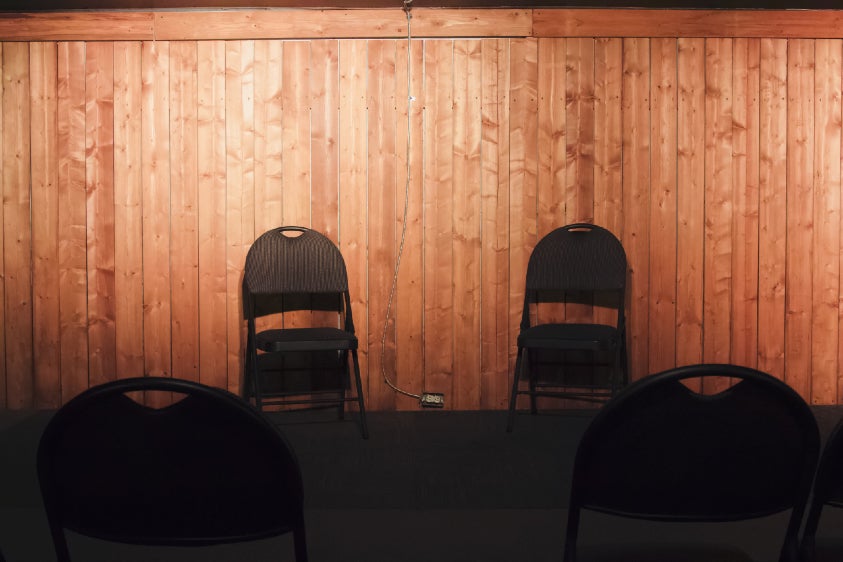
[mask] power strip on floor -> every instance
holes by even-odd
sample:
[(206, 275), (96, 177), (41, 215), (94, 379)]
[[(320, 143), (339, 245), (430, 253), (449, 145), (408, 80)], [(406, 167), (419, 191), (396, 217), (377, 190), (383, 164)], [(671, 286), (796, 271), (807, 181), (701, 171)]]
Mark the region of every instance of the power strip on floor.
[(444, 393), (437, 393), (423, 392), (420, 398), (420, 403), (421, 407), (426, 408), (444, 408)]

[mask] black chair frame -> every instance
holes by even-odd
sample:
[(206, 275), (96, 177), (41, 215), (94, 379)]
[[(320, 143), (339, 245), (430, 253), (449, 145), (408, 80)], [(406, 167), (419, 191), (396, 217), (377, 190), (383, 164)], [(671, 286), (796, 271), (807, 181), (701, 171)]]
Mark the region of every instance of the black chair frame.
[[(237, 395), (191, 381), (162, 377), (139, 377), (118, 380), (89, 388), (58, 409), (43, 431), (37, 454), (37, 471), (50, 531), (59, 562), (71, 561), (66, 531), (110, 542), (138, 545), (192, 547), (252, 541), (292, 533), (296, 562), (307, 562), (302, 477), (293, 449), (277, 428)], [(127, 392), (137, 397), (152, 391), (171, 393), (182, 398), (158, 410), (136, 402)]]

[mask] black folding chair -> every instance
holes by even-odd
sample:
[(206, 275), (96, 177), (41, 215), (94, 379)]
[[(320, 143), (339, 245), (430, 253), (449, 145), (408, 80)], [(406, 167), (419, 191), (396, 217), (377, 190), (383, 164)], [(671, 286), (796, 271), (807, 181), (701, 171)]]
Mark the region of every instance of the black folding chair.
[[(573, 562), (578, 559), (578, 538), (581, 510), (590, 510), (618, 516), (658, 521), (691, 522), (721, 522), (751, 519), (792, 510), (785, 530), (764, 540), (781, 540), (780, 561), (794, 562), (797, 558), (798, 533), (816, 465), (820, 440), (815, 417), (806, 402), (782, 381), (757, 370), (737, 366), (708, 364), (677, 368), (641, 379), (624, 389), (598, 412), (581, 439), (574, 462), (564, 561)], [(684, 380), (712, 377), (730, 377), (736, 383), (717, 395), (701, 395), (684, 384)], [(696, 560), (689, 551), (683, 560)]]
[[(37, 469), (49, 526), (59, 562), (71, 561), (66, 531), (112, 542), (158, 546), (200, 546), (258, 540), (292, 532), (296, 562), (307, 561), (301, 470), (292, 450), (277, 428), (240, 398), (225, 391), (183, 380), (152, 377), (119, 380), (86, 390), (59, 409), (44, 430), (37, 453)], [(182, 398), (167, 407), (156, 409), (139, 404), (126, 394), (139, 391), (165, 391)]]
[[(518, 348), (510, 399), (507, 432), (513, 429), (518, 394), (529, 394), (531, 413), (537, 413), (536, 397), (542, 396), (602, 402), (611, 397), (628, 380), (624, 304), (627, 270), (627, 260), (622, 244), (611, 232), (597, 225), (578, 223), (557, 228), (542, 238), (531, 253), (528, 265), (520, 331), (517, 342)], [(611, 323), (600, 323), (592, 314), (589, 318), (564, 321), (543, 321), (538, 307), (553, 303), (588, 305), (609, 310), (614, 316)], [(521, 390), (520, 381), (527, 379), (530, 387)], [(539, 320), (534, 324), (533, 315)]]
[[(358, 340), (355, 334), (345, 262), (337, 246), (323, 234), (305, 227), (285, 226), (267, 231), (256, 240), (247, 254), (243, 284), (244, 306), (248, 328), (246, 356), (245, 391), (247, 399), (253, 397), (260, 411), (266, 405), (308, 405), (312, 407), (336, 406), (342, 418), (346, 401), (357, 402), (362, 436), (367, 439), (368, 434), (357, 350)], [(308, 325), (281, 326), (258, 330), (256, 326), (258, 318), (295, 311), (309, 311)], [(357, 395), (348, 396), (352, 375)]]
[(803, 562), (813, 562), (817, 560), (840, 561), (843, 557), (843, 545), (839, 541), (835, 544), (829, 541), (818, 549), (816, 545), (816, 537), (822, 513), (826, 506), (838, 508), (843, 508), (843, 418), (836, 425), (832, 431), (824, 447), (815, 478), (812, 497), (809, 506), (801, 542), (801, 554)]

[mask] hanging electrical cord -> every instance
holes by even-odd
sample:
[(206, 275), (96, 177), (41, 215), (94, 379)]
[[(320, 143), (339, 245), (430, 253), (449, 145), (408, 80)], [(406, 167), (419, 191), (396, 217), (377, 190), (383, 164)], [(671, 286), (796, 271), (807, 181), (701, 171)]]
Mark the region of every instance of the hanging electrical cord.
[(415, 99), (411, 92), (412, 79), (411, 54), (411, 43), (412, 39), (411, 22), (412, 17), (411, 10), (412, 0), (403, 0), (403, 10), (406, 14), (407, 24), (407, 116), (406, 163), (406, 175), (404, 195), (403, 218), (400, 242), (396, 258), (393, 277), (388, 299), (381, 341), (381, 351), (380, 356), (382, 376), (386, 384), (396, 392), (412, 398), (419, 399), (423, 405), (440, 405), (425, 401), (429, 394), (425, 393), (421, 395), (412, 393), (399, 388), (392, 382), (386, 372), (385, 359), (385, 351), (392, 306), (396, 290), (400, 265), (405, 243), (407, 227), (411, 174), (411, 104)]

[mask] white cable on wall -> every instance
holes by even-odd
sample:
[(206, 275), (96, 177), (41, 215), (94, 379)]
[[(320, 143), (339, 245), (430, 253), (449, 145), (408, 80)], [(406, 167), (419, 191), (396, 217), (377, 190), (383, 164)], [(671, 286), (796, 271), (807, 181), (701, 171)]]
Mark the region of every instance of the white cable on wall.
[(392, 306), (396, 290), (400, 264), (406, 237), (411, 177), (411, 105), (415, 98), (411, 93), (411, 79), (412, 75), (411, 60), (411, 42), (412, 38), (411, 25), (411, 5), (413, 0), (403, 0), (403, 9), (406, 15), (407, 21), (407, 126), (406, 153), (406, 175), (402, 226), (401, 237), (396, 259), (393, 277), (388, 299), (381, 341), (381, 349), (380, 356), (382, 376), (386, 384), (396, 392), (412, 398), (421, 399), (421, 395), (408, 392), (399, 388), (392, 382), (387, 374), (385, 364), (385, 348)]

